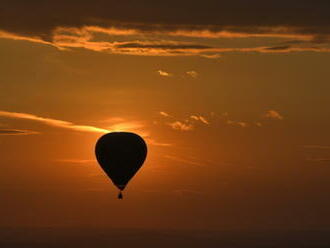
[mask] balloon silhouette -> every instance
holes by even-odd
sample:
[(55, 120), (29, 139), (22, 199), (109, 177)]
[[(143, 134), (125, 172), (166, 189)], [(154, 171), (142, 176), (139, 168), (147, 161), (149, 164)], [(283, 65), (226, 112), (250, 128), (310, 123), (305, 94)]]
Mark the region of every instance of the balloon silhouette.
[(112, 181), (115, 186), (120, 190), (118, 197), (120, 199), (122, 199), (122, 192), (130, 180), (137, 172), (143, 164), (146, 158), (147, 152), (147, 146), (144, 140), (138, 135), (133, 133), (125, 132), (113, 132), (104, 135), (98, 140), (96, 144), (95, 151), (96, 157), (98, 162), (104, 171), (107, 175)]

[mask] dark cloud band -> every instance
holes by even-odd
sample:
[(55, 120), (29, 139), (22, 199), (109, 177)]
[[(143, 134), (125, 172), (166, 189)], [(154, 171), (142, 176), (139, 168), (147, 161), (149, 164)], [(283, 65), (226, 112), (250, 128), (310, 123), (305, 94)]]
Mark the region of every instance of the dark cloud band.
[(54, 29), (59, 26), (80, 27), (86, 25), (94, 25), (104, 27), (115, 26), (123, 28), (135, 28), (139, 30), (155, 30), (172, 31), (184, 29), (189, 30), (206, 30), (215, 31), (229, 30), (237, 32), (254, 33), (262, 33), (269, 32), (269, 27), (290, 27), (297, 32), (322, 36), (330, 34), (330, 1), (318, 1), (296, 0), (289, 1), (279, 0), (275, 1), (253, 0), (237, 0), (225, 1), (221, 0), (197, 1), (189, 1), (185, 0), (177, 1), (172, 0), (164, 1), (155, 1), (147, 0), (142, 2), (130, 0), (125, 1), (103, 0), (86, 1), (68, 0), (49, 1), (37, 0), (24, 1), (20, 0), (3, 0), (0, 9), (0, 29), (24, 35), (37, 35), (49, 40)]
[(0, 135), (25, 135), (38, 134), (38, 132), (27, 130), (10, 129), (0, 129)]

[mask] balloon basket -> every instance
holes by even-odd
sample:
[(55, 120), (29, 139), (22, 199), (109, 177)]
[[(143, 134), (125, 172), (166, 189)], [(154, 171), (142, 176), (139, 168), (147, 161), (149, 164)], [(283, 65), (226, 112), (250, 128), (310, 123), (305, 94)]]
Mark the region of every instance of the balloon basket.
[(120, 191), (118, 195), (118, 199), (123, 199), (123, 195), (121, 191)]

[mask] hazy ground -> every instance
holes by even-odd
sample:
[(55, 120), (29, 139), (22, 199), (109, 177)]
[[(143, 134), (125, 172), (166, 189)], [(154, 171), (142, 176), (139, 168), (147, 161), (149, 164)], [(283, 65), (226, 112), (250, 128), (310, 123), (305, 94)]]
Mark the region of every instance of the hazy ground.
[(330, 231), (225, 231), (196, 231), (154, 230), (132, 229), (103, 229), (81, 228), (0, 228), (0, 248), (34, 248), (45, 247), (50, 248), (83, 247), (99, 248), (108, 247), (119, 247), (123, 248), (128, 247), (169, 247), (174, 248), (178, 247), (182, 248), (187, 247), (191, 248), (196, 247), (240, 248), (247, 247), (260, 248), (258, 247), (273, 248), (293, 248), (297, 247), (306, 248), (330, 247)]

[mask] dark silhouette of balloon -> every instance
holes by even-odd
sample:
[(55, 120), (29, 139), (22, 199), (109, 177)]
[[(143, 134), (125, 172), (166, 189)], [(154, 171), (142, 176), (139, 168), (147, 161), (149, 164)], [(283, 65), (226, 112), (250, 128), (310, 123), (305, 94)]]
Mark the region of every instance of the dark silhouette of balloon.
[(138, 135), (133, 133), (125, 132), (114, 132), (103, 135), (97, 142), (95, 149), (96, 157), (98, 162), (104, 171), (120, 191), (118, 198), (122, 200), (122, 192), (130, 180), (137, 172), (143, 164), (146, 158), (147, 152), (147, 147), (145, 141)]

